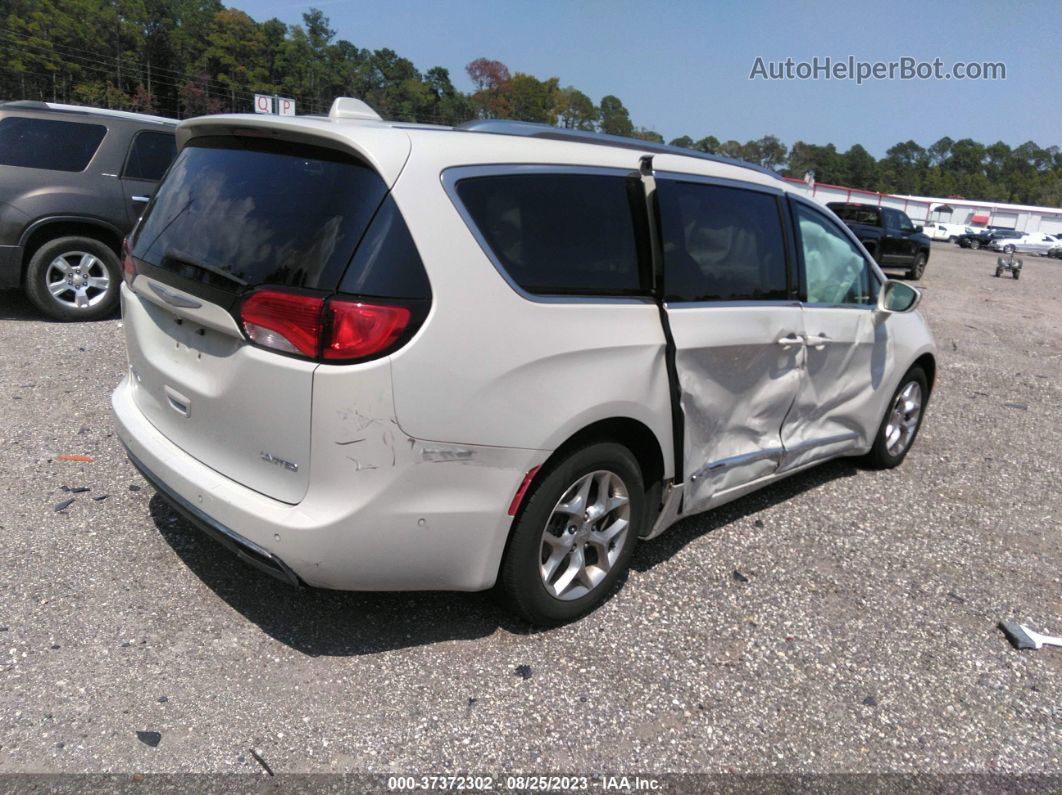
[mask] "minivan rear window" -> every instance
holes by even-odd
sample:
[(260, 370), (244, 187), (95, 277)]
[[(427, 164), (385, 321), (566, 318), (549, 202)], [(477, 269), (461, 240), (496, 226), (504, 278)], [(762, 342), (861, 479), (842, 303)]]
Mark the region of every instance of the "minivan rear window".
[(177, 158), (138, 226), (132, 248), (133, 257), (187, 279), (232, 292), (264, 284), (333, 290), (388, 189), (379, 174), (351, 155), (319, 147), (248, 137), (193, 138)]
[(105, 125), (22, 117), (8, 117), (0, 120), (0, 165), (74, 172), (83, 171), (94, 156), (107, 131)]
[(639, 227), (639, 203), (644, 204), (639, 180), (616, 175), (542, 173), (538, 174), (510, 174), (464, 178), (457, 183), (457, 193), (487, 247), (506, 274), (524, 290), (538, 294), (623, 295), (644, 293), (650, 289), (644, 233)]

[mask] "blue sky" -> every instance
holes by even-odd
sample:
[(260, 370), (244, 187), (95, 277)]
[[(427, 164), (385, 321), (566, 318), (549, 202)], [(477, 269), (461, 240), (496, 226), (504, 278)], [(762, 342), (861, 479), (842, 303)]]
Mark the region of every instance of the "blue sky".
[[(1043, 146), (1062, 145), (1062, 1), (967, 0), (946, 2), (764, 2), (757, 0), (634, 2), (627, 0), (471, 0), (467, 2), (328, 0), (305, 4), (288, 0), (229, 0), (259, 21), (273, 17), (295, 24), (310, 6), (322, 8), (340, 37), (366, 48), (391, 48), (423, 71), (438, 64), (447, 68), (459, 89), (471, 89), (463, 66), (482, 55), (542, 78), (556, 76), (598, 100), (608, 93), (621, 97), (635, 124), (657, 130), (668, 139), (685, 134), (743, 141), (773, 133), (788, 145), (799, 139), (844, 148), (860, 142), (878, 157), (894, 143), (912, 138), (926, 147), (944, 135), (1017, 145), (1031, 139)], [(809, 61), (815, 56), (846, 60), (849, 55), (865, 61), (940, 58), (948, 70), (955, 61), (1004, 61), (1006, 80), (874, 81), (857, 86), (853, 80), (764, 81), (748, 79), (755, 59)]]

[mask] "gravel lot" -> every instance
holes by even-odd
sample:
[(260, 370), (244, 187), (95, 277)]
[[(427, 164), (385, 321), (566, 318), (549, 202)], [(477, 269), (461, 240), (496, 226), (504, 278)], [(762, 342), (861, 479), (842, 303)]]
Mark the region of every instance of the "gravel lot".
[[(533, 633), (496, 607), (488, 594), (351, 594), (293, 590), (240, 563), (175, 517), (127, 463), (112, 432), (108, 396), (126, 368), (118, 321), (73, 325), (45, 323), (18, 293), (0, 295), (0, 772), (263, 771), (251, 748), (276, 772), (506, 773), (821, 772), (1062, 772), (1062, 649), (1015, 652), (995, 624), (1015, 617), (1047, 632), (1062, 630), (1062, 262), (1028, 256), (1021, 281), (992, 278), (995, 254), (935, 245), (925, 280), (925, 308), (941, 350), (938, 383), (920, 439), (902, 468), (870, 473), (845, 462), (829, 463), (708, 515), (690, 519), (638, 550), (626, 587), (591, 616), (567, 628)], [(89, 463), (59, 461), (65, 453), (91, 456)]]

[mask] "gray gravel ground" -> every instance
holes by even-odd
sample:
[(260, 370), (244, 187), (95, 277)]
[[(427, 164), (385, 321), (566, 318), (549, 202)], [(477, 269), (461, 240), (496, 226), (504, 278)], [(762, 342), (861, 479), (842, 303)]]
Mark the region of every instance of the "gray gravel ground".
[[(935, 246), (925, 280), (925, 309), (941, 347), (938, 385), (919, 441), (901, 469), (867, 472), (845, 462), (827, 464), (709, 515), (693, 518), (638, 550), (627, 585), (592, 616), (566, 628), (531, 633), (482, 594), (349, 594), (292, 590), (241, 564), (175, 517), (127, 463), (111, 430), (108, 395), (126, 367), (119, 323), (46, 324), (18, 294), (0, 294), (0, 771), (261, 771), (252, 748), (277, 772), (474, 772), (1062, 772), (1062, 649), (1018, 653), (1008, 645), (995, 623), (1013, 617), (1062, 633), (1062, 262), (1030, 257), (1021, 281), (992, 278), (994, 255)], [(60, 462), (61, 454), (91, 455), (91, 463)], [(159, 732), (154, 748), (136, 733)]]

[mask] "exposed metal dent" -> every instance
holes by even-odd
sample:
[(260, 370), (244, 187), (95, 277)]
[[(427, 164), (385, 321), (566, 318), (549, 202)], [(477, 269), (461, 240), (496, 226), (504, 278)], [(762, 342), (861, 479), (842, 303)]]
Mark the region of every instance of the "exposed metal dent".
[(730, 457), (707, 463), (692, 474), (690, 480), (695, 481), (709, 473), (762, 460), (771, 460), (780, 461), (786, 452), (782, 447), (770, 448)]
[[(821, 448), (833, 448), (839, 445), (845, 445), (844, 450), (853, 447), (851, 443), (860, 441), (862, 437), (861, 433), (854, 431), (819, 438), (806, 440), (787, 447), (779, 468), (781, 472), (799, 465), (811, 464), (823, 459), (836, 456), (840, 451), (832, 449), (826, 450)], [(804, 454), (812, 451), (816, 454), (808, 456)]]

